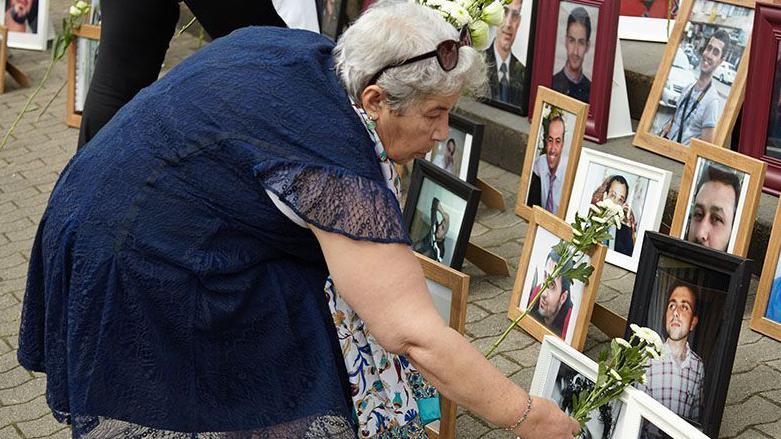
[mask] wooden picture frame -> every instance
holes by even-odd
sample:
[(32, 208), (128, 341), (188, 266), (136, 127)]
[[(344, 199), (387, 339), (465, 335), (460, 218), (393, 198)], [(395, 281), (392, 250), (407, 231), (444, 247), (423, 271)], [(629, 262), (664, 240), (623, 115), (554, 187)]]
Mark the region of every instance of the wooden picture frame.
[(74, 30), (75, 39), (70, 45), (68, 49), (67, 82), (66, 110), (65, 114), (66, 120), (66, 125), (73, 128), (79, 128), (81, 124), (81, 112), (76, 111), (76, 97), (77, 65), (78, 61), (77, 48), (79, 40), (83, 38), (95, 41), (100, 41), (101, 27), (96, 25), (84, 24)]
[[(420, 254), (415, 254), (421, 264), (428, 286), (436, 307), (442, 317), (452, 329), (463, 335), (465, 328), (470, 276), (462, 273), (435, 261)], [(440, 395), (440, 405), (441, 419), (425, 426), (430, 438), (441, 439), (455, 439), (457, 408), (457, 404)]]
[(769, 243), (764, 261), (764, 265), (759, 282), (754, 305), (751, 316), (750, 327), (755, 331), (781, 341), (781, 282), (776, 283), (776, 279), (780, 276), (778, 264), (781, 250), (781, 202), (779, 202), (776, 212)]
[[(737, 201), (733, 216), (740, 215), (737, 221), (733, 220), (729, 233), (731, 234), (725, 251), (740, 256), (747, 255), (766, 168), (766, 163), (750, 157), (694, 139), (687, 158), (680, 186), (680, 190), (670, 230), (670, 236), (688, 240), (700, 240), (697, 230), (691, 228), (692, 216), (698, 215), (698, 210), (692, 205), (696, 198), (699, 184), (708, 181), (709, 176), (703, 174), (706, 169), (716, 168), (740, 178), (740, 193), (736, 193)], [(715, 227), (713, 232), (704, 232), (708, 239), (699, 241), (706, 246), (721, 249), (718, 243), (724, 241), (717, 239), (718, 234), (724, 232), (723, 227), (719, 232)], [(724, 172), (720, 172), (720, 176), (710, 176), (710, 180), (716, 179), (719, 187), (729, 187), (728, 174), (725, 181)], [(736, 191), (722, 192), (717, 190), (713, 191), (714, 197), (724, 194), (730, 195)], [(702, 219), (714, 218), (727, 222), (727, 218), (710, 216)], [(725, 206), (725, 211), (730, 210)]]
[(779, 97), (781, 93), (781, 22), (781, 2), (776, 0), (775, 4), (765, 3), (756, 3), (751, 52), (746, 82), (753, 85), (746, 90), (740, 135), (739, 152), (764, 161), (769, 165), (763, 190), (777, 196), (781, 194), (781, 120), (781, 111)]
[[(571, 414), (569, 392), (560, 391), (568, 384), (580, 384), (579, 388), (583, 386), (583, 378), (592, 384), (597, 380), (598, 364), (557, 337), (548, 335), (543, 338), (529, 391), (530, 394), (551, 400), (555, 403), (567, 414)], [(589, 434), (580, 437), (588, 437), (599, 438), (603, 437), (618, 438), (625, 438), (630, 437), (622, 433), (628, 420), (626, 408), (630, 402), (628, 392), (624, 391), (618, 398), (609, 404), (613, 418), (612, 431), (604, 433), (604, 423), (600, 418), (598, 409), (591, 413), (591, 418), (584, 428)]]
[[(477, 185), (477, 175), (485, 124), (480, 123), (461, 115), (449, 113), (449, 132), (447, 141), (438, 143), (426, 156), (426, 160), (432, 163), (444, 171), (456, 176), (460, 179), (473, 185)], [(448, 147), (451, 139), (455, 141), (455, 162), (449, 166), (445, 166), (445, 160), (442, 155)]]
[[(465, 256), (480, 197), (480, 189), (465, 182), (432, 164), (423, 160), (415, 160), (410, 185), (403, 212), (403, 217), (412, 242), (412, 249), (459, 271)], [(440, 239), (435, 239), (437, 234), (441, 233), (440, 226), (444, 229), (445, 235)], [(436, 216), (436, 227), (432, 221), (431, 216)]]
[[(534, 43), (535, 35), (533, 31), (536, 21), (539, 0), (521, 0), (521, 14), (516, 33), (511, 49), (510, 75), (509, 82), (521, 89), (511, 93), (512, 98), (502, 100), (499, 87), (500, 74), (498, 70), (496, 52), (494, 46), (496, 39), (501, 38), (501, 25), (495, 28), (496, 38), (484, 52), (488, 64), (489, 76), (490, 94), (484, 102), (491, 106), (522, 116), (527, 116), (529, 112), (532, 64), (534, 57)], [(512, 3), (506, 6), (512, 7)]]
[[(686, 339), (688, 344), (686, 361), (693, 370), (686, 371), (693, 380), (687, 383), (687, 395), (693, 395), (686, 404), (680, 404), (678, 414), (685, 418), (698, 413), (697, 419), (687, 419), (710, 437), (718, 437), (752, 271), (752, 261), (723, 252), (654, 232), (647, 231), (635, 283), (627, 322), (651, 328), (659, 333), (663, 341), (667, 339), (667, 331), (690, 329), (686, 334), (677, 333), (677, 340)], [(664, 387), (664, 383), (655, 381), (653, 369), (648, 369), (648, 391)], [(632, 330), (627, 326), (624, 337), (628, 339)], [(683, 308), (684, 303), (689, 303), (691, 312)], [(689, 325), (683, 316), (685, 311), (688, 315)], [(695, 373), (700, 366), (703, 373)], [(674, 311), (679, 306), (683, 311)], [(671, 303), (679, 304), (672, 308)]]
[(621, 437), (628, 437), (635, 438), (642, 437), (644, 425), (647, 422), (652, 424), (672, 439), (708, 439), (706, 435), (666, 407), (643, 392), (629, 386), (625, 391), (628, 395), (628, 403), (625, 410), (626, 414), (626, 422), (624, 423)]
[[(540, 207), (535, 207), (529, 225), (518, 267), (526, 267), (526, 270), (518, 269), (508, 310), (508, 318), (514, 320), (524, 312), (538, 286), (544, 281), (544, 271), (536, 269), (545, 267), (553, 247), (561, 240), (570, 241), (573, 236), (572, 227), (561, 219), (554, 216)], [(557, 334), (542, 322), (538, 321), (533, 310), (517, 324), (536, 339), (542, 341), (545, 335), (554, 335), (562, 338), (577, 350), (582, 350), (584, 346), (606, 253), (606, 247), (600, 244), (596, 246), (589, 255), (589, 263), (595, 268), (587, 283), (574, 282), (568, 287), (561, 286), (561, 290), (568, 290), (568, 296), (562, 299), (563, 293), (558, 298), (565, 301), (556, 309), (552, 323), (553, 327), (562, 326), (560, 330), (556, 327)], [(537, 306), (546, 301), (551, 296), (544, 296), (537, 302)], [(534, 270), (535, 276), (530, 278), (531, 270)], [(566, 305), (566, 314), (560, 314)], [(551, 304), (559, 301), (551, 298)], [(550, 305), (549, 312), (555, 305)]]
[[(614, 231), (616, 238), (609, 243), (606, 258), (606, 262), (636, 273), (645, 230), (658, 231), (661, 224), (672, 174), (671, 172), (639, 163), (631, 160), (583, 147), (575, 176), (571, 198), (565, 219), (569, 223), (574, 222), (577, 212), (585, 217), (591, 204), (602, 199), (597, 193), (609, 196), (623, 196), (624, 200), (612, 199), (618, 204), (628, 206), (621, 229)], [(612, 193), (609, 187), (605, 187), (608, 183), (612, 186), (617, 186), (620, 194)]]
[[(539, 85), (556, 90), (564, 82), (556, 80), (557, 77), (565, 78), (563, 66), (567, 58), (566, 50), (556, 50), (565, 47), (568, 11), (561, 7), (564, 6), (573, 10), (580, 9), (588, 14), (590, 31), (586, 33), (589, 46), (581, 57), (583, 76), (591, 78), (590, 89), (585, 103), (589, 104), (585, 135), (588, 139), (601, 144), (606, 141), (612, 89), (619, 13), (619, 0), (547, 0), (540, 3), (536, 27), (536, 34), (530, 100), (535, 101)], [(580, 94), (581, 88), (569, 91), (569, 96), (575, 97)], [(593, 57), (589, 57), (589, 52), (593, 53)], [(563, 55), (563, 60), (556, 61)]]
[(15, 0), (0, 0), (0, 24), (8, 29), (8, 47), (32, 50), (45, 51), (47, 47), (49, 29), (50, 13), (50, 7), (49, 0), (31, 0), (29, 10), (24, 12), (25, 17), (20, 24), (13, 19), (9, 22), (11, 16), (9, 11), (15, 4)]
[[(548, 119), (552, 119), (554, 115), (553, 110), (563, 111), (562, 115), (565, 125), (565, 131), (556, 178), (562, 182), (561, 191), (558, 197), (558, 209), (554, 208), (554, 214), (560, 218), (564, 217), (566, 212), (575, 172), (578, 163), (588, 110), (588, 105), (577, 100), (566, 96), (545, 87), (539, 87), (537, 92), (532, 120), (519, 186), (515, 210), (516, 214), (528, 221), (531, 217), (532, 207), (536, 202), (529, 198), (530, 188), (535, 190), (538, 185), (532, 178), (536, 177), (542, 192), (542, 186), (541, 179), (534, 171), (535, 162), (542, 157), (542, 152), (547, 150), (546, 137)], [(540, 191), (540, 205), (544, 206), (543, 195)], [(565, 156), (567, 161), (563, 163)]]
[(339, 37), (347, 19), (346, 12), (346, 0), (323, 0), (321, 8), (318, 15), (320, 23), (321, 34), (326, 36), (335, 42)]
[[(713, 116), (716, 121), (712, 128), (709, 121), (701, 121), (701, 133), (692, 137), (699, 138), (705, 129), (713, 129), (711, 143), (726, 147), (743, 100), (749, 57), (752, 17), (755, 0), (693, 0), (682, 2), (677, 17), (675, 27), (668, 43), (650, 92), (633, 141), (633, 145), (682, 162), (687, 158), (688, 139), (681, 133), (681, 143), (678, 144), (674, 122), (677, 109), (683, 104), (681, 118), (693, 117), (695, 122), (700, 115), (702, 120)], [(714, 31), (727, 27), (711, 21), (723, 16), (716, 12), (721, 5), (731, 5), (736, 7), (729, 17), (731, 26), (735, 26), (734, 21), (745, 22), (745, 29), (740, 29), (740, 35), (745, 37), (745, 46), (736, 43), (734, 37), (730, 35), (731, 44), (724, 56), (739, 61), (735, 71), (724, 62), (734, 65), (728, 60), (722, 61), (717, 68), (730, 71), (720, 75), (725, 82), (716, 79), (716, 72), (701, 95), (705, 96), (705, 104), (699, 106), (700, 99), (695, 99), (691, 109), (684, 117), (683, 112), (688, 108), (693, 85), (697, 79), (702, 51), (707, 45)], [(674, 139), (669, 139), (662, 136), (665, 132)], [(733, 84), (726, 84), (734, 75)], [(698, 108), (698, 113), (690, 114)], [(691, 65), (696, 60), (696, 66)]]
[(8, 29), (0, 24), (0, 94), (3, 94), (5, 90), (5, 84), (6, 76), (5, 78), (8, 53)]

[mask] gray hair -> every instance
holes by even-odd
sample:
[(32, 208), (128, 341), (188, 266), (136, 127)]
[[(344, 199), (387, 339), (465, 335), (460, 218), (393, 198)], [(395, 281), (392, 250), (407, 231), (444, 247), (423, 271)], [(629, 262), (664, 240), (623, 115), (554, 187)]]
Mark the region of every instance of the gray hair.
[[(339, 40), (334, 50), (335, 68), (346, 91), (356, 102), (360, 102), (362, 92), (373, 75), (385, 67), (433, 50), (441, 41), (459, 39), (459, 32), (441, 16), (430, 8), (409, 2), (384, 1), (372, 6), (347, 29)], [(386, 70), (375, 83), (386, 92), (391, 110), (401, 112), (428, 97), (435, 96), (447, 96), (459, 93), (481, 96), (485, 95), (487, 88), (487, 69), (482, 53), (471, 47), (460, 47), (458, 66), (449, 72), (443, 71), (435, 57)]]

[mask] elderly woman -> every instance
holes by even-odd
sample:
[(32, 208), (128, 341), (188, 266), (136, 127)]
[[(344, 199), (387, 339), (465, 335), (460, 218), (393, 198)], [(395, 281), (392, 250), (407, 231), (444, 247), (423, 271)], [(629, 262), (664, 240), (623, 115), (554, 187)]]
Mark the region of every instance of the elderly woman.
[(579, 426), (549, 401), (533, 398), (505, 377), (438, 317), (400, 215), (392, 160), (404, 162), (423, 155), (448, 135), (448, 113), (462, 93), (484, 88), (485, 66), (478, 52), (457, 42), (458, 32), (435, 13), (422, 6), (404, 3), (373, 7), (349, 29), (337, 47), (315, 33), (275, 28), (246, 28), (211, 43), (133, 99), (64, 169), (41, 221), (31, 258), (17, 358), (24, 367), (47, 373), (47, 401), (57, 419), (72, 423), (74, 437), (99, 437), (207, 437), (418, 437), (428, 394), (420, 374), (446, 396), (481, 417), (526, 438), (571, 438)]

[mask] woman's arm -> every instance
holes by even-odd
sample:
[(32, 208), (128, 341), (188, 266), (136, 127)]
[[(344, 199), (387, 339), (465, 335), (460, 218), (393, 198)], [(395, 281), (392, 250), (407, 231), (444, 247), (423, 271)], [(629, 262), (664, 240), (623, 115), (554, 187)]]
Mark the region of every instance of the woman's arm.
[[(526, 410), (528, 393), (513, 383), (494, 367), (458, 333), (447, 326), (439, 316), (427, 291), (422, 269), (408, 246), (400, 244), (384, 244), (352, 240), (341, 235), (312, 228), (321, 246), (331, 274), (340, 294), (361, 317), (380, 344), (389, 351), (405, 355), (434, 386), (450, 399), (494, 424), (502, 427), (513, 425)], [(526, 438), (571, 438), (578, 429), (578, 424), (562, 412), (550, 401), (535, 398), (527, 420), (514, 432)]]

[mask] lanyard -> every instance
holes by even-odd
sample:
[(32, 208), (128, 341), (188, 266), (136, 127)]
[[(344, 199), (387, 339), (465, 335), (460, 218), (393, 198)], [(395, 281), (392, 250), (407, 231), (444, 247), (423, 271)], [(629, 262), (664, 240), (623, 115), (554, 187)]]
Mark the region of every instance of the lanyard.
[(712, 80), (700, 94), (690, 110), (689, 110), (687, 114), (687, 111), (691, 96), (695, 87), (696, 83), (692, 85), (684, 101), (684, 105), (682, 113), (682, 118), (679, 125), (679, 130), (676, 141), (677, 143), (681, 143), (682, 135), (684, 129), (684, 125), (689, 116), (694, 112), (700, 103), (711, 86), (712, 84)]

